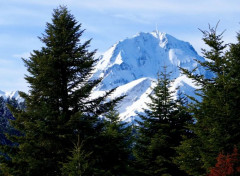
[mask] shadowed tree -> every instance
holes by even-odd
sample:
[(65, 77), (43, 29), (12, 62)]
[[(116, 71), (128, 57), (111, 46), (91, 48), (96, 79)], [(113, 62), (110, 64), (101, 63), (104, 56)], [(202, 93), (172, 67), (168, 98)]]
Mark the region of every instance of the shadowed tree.
[(190, 128), (193, 133), (194, 138), (185, 140), (178, 149), (179, 156), (178, 158), (178, 162), (181, 168), (191, 175), (204, 175), (209, 172), (209, 168), (213, 167), (216, 162), (216, 158), (221, 151), (228, 153), (232, 151), (235, 145), (239, 148), (240, 128), (239, 130), (240, 118), (240, 111), (239, 107), (240, 99), (240, 74), (239, 70), (240, 60), (240, 35), (238, 34), (237, 38), (238, 40), (236, 44), (224, 44), (222, 38), (222, 34), (217, 34), (216, 29), (210, 27), (210, 31), (202, 31), (204, 36), (203, 39), (205, 43), (209, 46), (209, 50), (202, 49), (204, 56), (208, 59), (204, 62), (199, 62), (200, 66), (213, 73), (211, 78), (198, 74), (193, 71), (189, 71), (185, 69), (182, 69), (183, 73), (192, 78), (195, 83), (201, 87), (198, 91), (198, 93), (201, 97), (201, 101), (195, 100), (190, 107), (190, 111), (197, 122)]
[(80, 39), (84, 31), (73, 16), (69, 12), (66, 7), (61, 6), (53, 11), (51, 23), (47, 23), (45, 32), (40, 39), (44, 45), (40, 50), (34, 50), (29, 59), (23, 59), (29, 74), (24, 77), (29, 84), (29, 94), (21, 92), (21, 96), (26, 100), (26, 110), (22, 111), (12, 107), (11, 109), (16, 119), (11, 122), (12, 126), (20, 132), (20, 135), (10, 135), (9, 138), (15, 145), (11, 146), (9, 145), (1, 148), (1, 152), (6, 154), (8, 157), (1, 157), (1, 169), (5, 175), (24, 176), (38, 176), (43, 175), (54, 176), (61, 175), (61, 171), (62, 163), (66, 163), (74, 147), (78, 134), (84, 142), (86, 147), (82, 150), (94, 150), (94, 144), (103, 126), (101, 121), (98, 116), (108, 111), (115, 104), (117, 100), (105, 102), (105, 98), (114, 90), (104, 93), (106, 94), (94, 99), (89, 98), (93, 88), (101, 81), (99, 80), (90, 80), (96, 61), (94, 58), (95, 51), (91, 52), (88, 51), (90, 40), (83, 42)]
[(185, 126), (189, 123), (191, 123), (191, 117), (184, 109), (182, 105), (184, 104), (182, 97), (177, 100), (173, 99), (173, 93), (170, 89), (171, 80), (169, 79), (170, 75), (166, 73), (166, 68), (164, 68), (164, 72), (160, 74), (157, 81), (157, 85), (154, 87), (153, 92), (150, 96), (151, 102), (147, 104), (150, 110), (145, 110), (145, 115), (140, 115), (142, 121), (138, 121), (139, 126), (138, 126), (136, 143), (134, 149), (134, 154), (136, 158), (136, 169), (140, 172), (137, 174), (142, 175), (150, 176), (154, 175), (156, 176), (165, 175), (186, 175), (183, 171), (179, 170), (178, 166), (174, 164), (173, 160), (176, 155), (175, 147), (179, 145), (183, 135), (187, 135), (188, 132)]

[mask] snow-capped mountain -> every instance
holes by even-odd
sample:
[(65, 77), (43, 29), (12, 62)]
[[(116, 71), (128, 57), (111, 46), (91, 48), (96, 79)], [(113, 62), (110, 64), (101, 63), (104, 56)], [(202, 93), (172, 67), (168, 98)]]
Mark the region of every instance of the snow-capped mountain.
[[(199, 56), (190, 43), (179, 40), (168, 34), (157, 31), (149, 33), (144, 33), (142, 32), (130, 38), (120, 41), (115, 44), (100, 57), (93, 73), (94, 73), (91, 79), (102, 78), (101, 83), (94, 90), (92, 96), (94, 97), (98, 96), (108, 90), (115, 88), (117, 88), (110, 98), (114, 98), (123, 95), (127, 96), (119, 103), (118, 112), (119, 110), (121, 120), (130, 122), (137, 118), (137, 113), (143, 112), (143, 108), (147, 108), (146, 104), (149, 100), (148, 95), (152, 93), (152, 89), (155, 85), (157, 74), (162, 71), (164, 66), (167, 66), (167, 71), (172, 73), (170, 78), (175, 80), (172, 85), (172, 89), (179, 87), (181, 92), (194, 97), (194, 91), (197, 87), (192, 82), (192, 81), (180, 72), (179, 67), (185, 68), (191, 70), (198, 66), (197, 60), (202, 61), (206, 60), (203, 57)], [(13, 97), (21, 101), (18, 91), (12, 92), (6, 92), (0, 91), (0, 96), (13, 98)], [(212, 75), (200, 67), (196, 71), (196, 73), (203, 74), (208, 77)]]
[(18, 91), (6, 92), (4, 92), (0, 90), (0, 97), (3, 97), (4, 99), (9, 98), (14, 98), (18, 100), (22, 100), (22, 98), (20, 96)]
[[(156, 31), (149, 33), (140, 33), (130, 38), (120, 41), (115, 44), (101, 56), (94, 72), (93, 78), (102, 78), (102, 81), (95, 90), (94, 94), (96, 95), (103, 91), (118, 87), (112, 97), (123, 95), (127, 95), (119, 105), (119, 111), (121, 119), (126, 121), (130, 121), (136, 117), (136, 112), (142, 112), (146, 105), (145, 103), (149, 101), (148, 95), (150, 94), (155, 83), (154, 83), (157, 77), (157, 73), (163, 71), (163, 67), (167, 65), (167, 71), (172, 73), (171, 79), (175, 79), (172, 86), (173, 90), (178, 86), (182, 92), (189, 95), (194, 95), (193, 92), (196, 88), (190, 79), (180, 73), (179, 67), (185, 68), (191, 70), (195, 68), (198, 64), (195, 60), (204, 61), (204, 58), (199, 56), (190, 43), (179, 40), (168, 34)], [(200, 73), (205, 75), (210, 74), (201, 68), (198, 68), (195, 73)]]

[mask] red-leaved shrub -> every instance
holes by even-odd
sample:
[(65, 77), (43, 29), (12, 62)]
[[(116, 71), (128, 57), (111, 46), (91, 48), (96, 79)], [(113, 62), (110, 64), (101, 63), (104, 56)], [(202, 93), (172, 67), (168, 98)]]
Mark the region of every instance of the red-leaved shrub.
[(217, 162), (215, 166), (216, 167), (211, 168), (210, 173), (208, 176), (240, 176), (240, 154), (238, 154), (238, 151), (236, 147), (235, 147), (232, 154), (229, 154), (225, 155), (221, 152), (218, 156), (217, 158)]

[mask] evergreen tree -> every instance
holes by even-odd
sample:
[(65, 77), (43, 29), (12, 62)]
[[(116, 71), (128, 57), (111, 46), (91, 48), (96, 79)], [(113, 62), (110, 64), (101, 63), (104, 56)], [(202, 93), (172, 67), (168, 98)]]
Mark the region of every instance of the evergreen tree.
[(12, 114), (8, 108), (7, 106), (8, 104), (15, 107), (15, 108), (20, 109), (24, 109), (24, 102), (19, 102), (14, 98), (9, 98), (5, 99), (2, 97), (0, 97), (0, 144), (3, 145), (9, 145), (12, 143), (6, 137), (7, 134), (18, 134), (18, 132), (9, 124), (9, 120), (13, 120), (14, 118)]
[(16, 144), (12, 146), (8, 145), (1, 149), (1, 153), (6, 153), (7, 157), (1, 157), (1, 168), (5, 175), (10, 174), (16, 176), (28, 176), (48, 175), (56, 176), (61, 175), (61, 171), (62, 163), (67, 163), (68, 159), (74, 147), (73, 143), (76, 143), (76, 135), (86, 142), (84, 150), (88, 151), (94, 149), (94, 144), (103, 126), (98, 117), (99, 115), (108, 111), (110, 106), (113, 106), (117, 100), (109, 101), (104, 103), (105, 99), (113, 90), (109, 91), (103, 96), (93, 99), (89, 98), (92, 90), (101, 80), (90, 80), (96, 60), (94, 58), (95, 51), (91, 52), (87, 51), (91, 40), (82, 43), (80, 39), (84, 31), (75, 19), (65, 7), (61, 6), (53, 11), (52, 23), (47, 23), (45, 32), (40, 39), (45, 45), (39, 50), (34, 50), (29, 59), (23, 59), (29, 73), (25, 78), (30, 86), (29, 94), (21, 92), (21, 96), (26, 100), (26, 110), (22, 111), (12, 107), (11, 109), (16, 119), (10, 123), (21, 133), (18, 135), (12, 135), (8, 138)]
[[(95, 139), (85, 139), (90, 141), (95, 140), (91, 143), (84, 141), (83, 144), (75, 148), (71, 157), (69, 157), (69, 161), (63, 165), (63, 171), (64, 175), (76, 175), (84, 172), (85, 175), (113, 176), (123, 175), (132, 175), (133, 171), (130, 165), (131, 146), (132, 142), (131, 137), (131, 126), (128, 126), (127, 123), (121, 122), (119, 118), (119, 114), (112, 108), (101, 120), (98, 125), (100, 130), (94, 135)], [(86, 152), (91, 151), (91, 154)], [(80, 134), (79, 136), (79, 142), (80, 140)]]
[[(209, 168), (213, 167), (217, 163), (215, 159), (221, 151), (229, 153), (233, 150), (234, 145), (239, 146), (240, 130), (239, 131), (240, 113), (240, 109), (238, 108), (240, 99), (240, 91), (239, 86), (240, 82), (239, 65), (240, 39), (238, 34), (238, 44), (230, 44), (229, 50), (222, 40), (222, 34), (216, 34), (216, 28), (210, 28), (210, 31), (202, 31), (204, 35), (203, 40), (210, 48), (210, 50), (203, 50), (203, 54), (208, 60), (204, 62), (199, 62), (201, 66), (210, 71), (214, 74), (211, 78), (194, 73), (194, 71), (189, 71), (185, 69), (182, 69), (185, 74), (196, 82), (201, 88), (199, 89), (197, 94), (202, 97), (200, 102), (196, 100), (191, 106), (190, 110), (196, 120), (196, 122), (191, 128), (194, 134), (194, 138), (189, 140), (184, 141), (178, 149), (179, 155), (178, 162), (181, 168), (191, 175), (205, 175), (206, 172), (209, 172)], [(190, 165), (191, 161), (195, 165)]]
[(65, 163), (63, 163), (62, 171), (62, 175), (65, 176), (79, 176), (90, 175), (89, 172), (90, 172), (89, 169), (91, 168), (89, 158), (91, 154), (92, 153), (86, 153), (83, 148), (83, 141), (80, 145), (80, 138), (78, 142), (75, 146), (72, 152), (72, 156), (68, 156), (69, 161)]
[(108, 112), (103, 120), (104, 122), (104, 127), (101, 133), (98, 149), (99, 152), (94, 155), (98, 158), (98, 163), (96, 163), (96, 173), (101, 176), (105, 175), (108, 176), (117, 176), (132, 175), (132, 171), (130, 159), (131, 151), (132, 140), (131, 136), (132, 128), (125, 122), (120, 122), (119, 115), (114, 108)]
[(183, 105), (183, 99), (181, 98), (178, 100), (174, 100), (173, 95), (174, 92), (170, 91), (171, 80), (169, 79), (170, 75), (166, 73), (166, 67), (165, 72), (161, 73), (160, 77), (158, 78), (156, 87), (153, 90), (153, 94), (150, 95), (151, 102), (147, 104), (150, 110), (145, 110), (145, 115), (141, 115), (141, 121), (138, 121), (139, 125), (138, 127), (136, 143), (134, 148), (134, 152), (136, 159), (136, 166), (139, 171), (138, 175), (147, 175), (151, 176), (153, 175), (157, 176), (164, 175), (186, 175), (183, 171), (179, 170), (179, 168), (174, 164), (173, 160), (176, 155), (175, 147), (179, 145), (183, 135), (187, 135), (188, 131), (187, 131), (185, 126), (189, 123), (191, 123), (191, 116), (179, 105)]

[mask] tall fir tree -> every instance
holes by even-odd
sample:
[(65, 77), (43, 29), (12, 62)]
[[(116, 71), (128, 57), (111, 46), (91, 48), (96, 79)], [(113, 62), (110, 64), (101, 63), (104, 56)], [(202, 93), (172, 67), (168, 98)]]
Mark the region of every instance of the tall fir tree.
[(45, 45), (39, 50), (34, 50), (29, 59), (23, 59), (29, 73), (25, 78), (30, 86), (29, 94), (21, 92), (21, 96), (26, 100), (26, 109), (23, 111), (12, 107), (11, 109), (16, 119), (11, 122), (12, 126), (21, 133), (18, 135), (10, 135), (9, 138), (15, 145), (1, 147), (1, 152), (6, 154), (8, 157), (1, 157), (1, 169), (4, 175), (25, 176), (36, 176), (41, 175), (56, 176), (61, 175), (61, 171), (62, 163), (66, 163), (74, 147), (73, 143), (76, 143), (76, 136), (80, 136), (86, 143), (86, 149), (92, 150), (99, 133), (103, 126), (98, 117), (101, 114), (106, 112), (116, 103), (117, 99), (110, 101), (104, 103), (105, 99), (113, 90), (109, 91), (104, 95), (95, 99), (89, 99), (92, 90), (101, 80), (93, 80), (89, 79), (92, 74), (96, 60), (94, 58), (95, 51), (91, 52), (87, 51), (91, 40), (82, 43), (80, 38), (85, 30), (80, 30), (81, 26), (69, 12), (66, 7), (61, 6), (53, 11), (52, 23), (47, 23), (45, 32), (40, 39)]
[(166, 68), (164, 68), (165, 72), (161, 73), (157, 81), (157, 85), (153, 90), (153, 94), (150, 95), (151, 102), (147, 104), (150, 110), (145, 110), (145, 115), (140, 115), (142, 121), (138, 121), (139, 126), (138, 126), (136, 143), (134, 149), (134, 155), (136, 159), (136, 168), (139, 172), (138, 175), (149, 176), (156, 175), (154, 176), (171, 175), (173, 176), (178, 175), (187, 175), (182, 171), (174, 164), (173, 160), (176, 155), (175, 147), (179, 145), (183, 135), (187, 135), (188, 132), (185, 126), (192, 122), (190, 114), (187, 113), (182, 106), (184, 104), (182, 99), (174, 100), (173, 95), (174, 92), (170, 91), (171, 80), (170, 79), (170, 74), (166, 74)]
[(126, 122), (122, 122), (117, 111), (113, 107), (106, 115), (104, 121), (104, 127), (101, 133), (98, 149), (99, 153), (95, 155), (99, 158), (96, 169), (99, 176), (125, 176), (133, 174), (132, 164), (130, 159), (132, 150), (132, 127)]
[(215, 159), (222, 150), (227, 153), (233, 150), (234, 145), (239, 146), (240, 130), (239, 131), (240, 117), (240, 109), (238, 108), (240, 101), (240, 91), (239, 87), (240, 81), (239, 67), (240, 37), (238, 33), (238, 44), (225, 45), (222, 39), (222, 34), (216, 34), (216, 28), (210, 28), (210, 31), (202, 31), (204, 35), (203, 40), (209, 46), (210, 50), (203, 50), (203, 54), (208, 60), (204, 62), (199, 62), (202, 67), (213, 73), (213, 77), (209, 78), (204, 75), (200, 75), (186, 69), (182, 69), (185, 74), (196, 82), (201, 88), (199, 89), (197, 94), (201, 97), (201, 101), (196, 100), (191, 106), (190, 111), (192, 112), (196, 122), (191, 128), (194, 134), (194, 138), (185, 140), (178, 149), (179, 156), (178, 158), (178, 162), (181, 168), (191, 175), (204, 175), (209, 172), (209, 168), (213, 167), (217, 163)]
[(83, 148), (83, 142), (80, 142), (80, 138), (79, 137), (77, 143), (72, 151), (72, 155), (70, 156), (68, 156), (68, 161), (65, 163), (63, 163), (63, 167), (61, 168), (63, 176), (80, 176), (91, 175), (91, 167), (92, 169), (90, 157), (92, 153), (87, 153)]
[(83, 146), (87, 143), (84, 141), (81, 142), (80, 136), (78, 136), (78, 143), (72, 153), (72, 156), (70, 157), (68, 162), (63, 164), (63, 169), (64, 176), (92, 175), (101, 176), (123, 176), (132, 175), (133, 171), (132, 166), (130, 161), (132, 141), (131, 133), (132, 129), (126, 122), (121, 122), (119, 118), (117, 111), (112, 108), (109, 112), (107, 112), (102, 120), (102, 127), (98, 134), (97, 140), (92, 143), (93, 146), (88, 146), (88, 152), (91, 147), (91, 153), (87, 153)]

